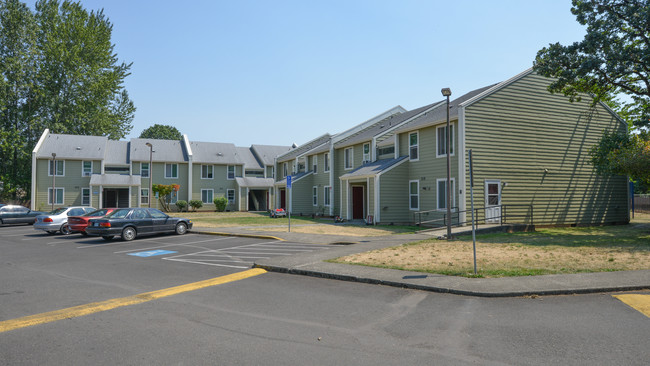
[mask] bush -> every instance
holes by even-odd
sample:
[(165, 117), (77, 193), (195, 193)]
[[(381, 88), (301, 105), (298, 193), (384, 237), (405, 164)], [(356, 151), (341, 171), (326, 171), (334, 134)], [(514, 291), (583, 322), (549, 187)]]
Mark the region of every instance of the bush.
[(180, 200), (175, 203), (180, 213), (181, 212), (187, 209), (188, 205), (188, 203), (184, 200)]
[(203, 206), (203, 202), (200, 200), (190, 200), (189, 202), (189, 206), (195, 211)]
[(220, 212), (224, 212), (228, 203), (228, 202), (227, 198), (223, 197), (218, 197), (213, 200), (213, 201), (215, 205), (216, 211)]

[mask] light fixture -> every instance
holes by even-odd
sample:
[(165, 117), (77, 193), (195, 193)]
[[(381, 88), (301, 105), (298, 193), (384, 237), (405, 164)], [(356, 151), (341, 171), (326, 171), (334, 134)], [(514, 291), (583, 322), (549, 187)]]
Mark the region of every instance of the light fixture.
[(442, 95), (446, 97), (446, 115), (447, 119), (446, 130), (446, 152), (447, 174), (447, 183), (446, 185), (447, 197), (446, 201), (447, 215), (446, 219), (447, 223), (447, 240), (451, 240), (451, 221), (452, 223), (451, 214), (451, 173), (450, 150), (450, 117), (449, 113), (450, 105), (451, 88), (442, 88), (441, 91)]
[(153, 169), (152, 164), (152, 159), (153, 147), (151, 143), (148, 142), (144, 144), (150, 148), (149, 173), (149, 180), (148, 201), (148, 207), (151, 208), (152, 192)]

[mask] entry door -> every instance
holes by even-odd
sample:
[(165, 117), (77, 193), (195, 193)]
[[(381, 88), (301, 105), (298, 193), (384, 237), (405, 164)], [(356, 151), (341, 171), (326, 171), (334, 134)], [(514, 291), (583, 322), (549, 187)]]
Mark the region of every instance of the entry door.
[(118, 197), (117, 192), (118, 191), (105, 189), (104, 192), (104, 198), (103, 207), (112, 208), (117, 208), (118, 206)]
[(281, 189), (280, 192), (280, 208), (286, 210), (287, 205), (286, 204), (286, 191), (285, 189)]
[(491, 180), (485, 182), (485, 208), (486, 223), (501, 223), (501, 182), (498, 180)]
[(353, 215), (353, 219), (364, 219), (364, 190), (363, 186), (352, 186), (352, 200), (353, 208), (352, 206)]

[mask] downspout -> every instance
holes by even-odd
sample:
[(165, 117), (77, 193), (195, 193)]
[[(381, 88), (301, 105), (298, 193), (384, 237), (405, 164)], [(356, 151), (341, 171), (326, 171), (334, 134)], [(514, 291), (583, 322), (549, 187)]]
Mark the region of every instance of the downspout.
[[(188, 202), (192, 200), (193, 194), (193, 189), (192, 185), (193, 181), (193, 154), (187, 134), (183, 134), (183, 139), (188, 155), (188, 184), (187, 193), (188, 197), (187, 198)], [(151, 172), (151, 166), (150, 169)], [(149, 175), (152, 176), (152, 174)]]
[(335, 191), (334, 178), (334, 145), (333, 140), (330, 140), (329, 161), (329, 184), (331, 192), (330, 193), (330, 200), (329, 215), (332, 216), (334, 215), (334, 205), (335, 199), (334, 195)]
[(37, 171), (36, 166), (37, 161), (36, 156), (37, 153), (40, 149), (45, 139), (49, 134), (49, 129), (45, 129), (43, 133), (34, 148), (32, 152), (32, 171), (31, 194), (31, 202), (30, 204), (31, 210), (35, 210), (36, 200), (37, 195), (36, 194), (36, 188), (37, 190), (36, 183), (37, 179), (36, 178)]
[(459, 218), (460, 222), (466, 223), (466, 196), (467, 184), (466, 169), (465, 132), (465, 107), (461, 105), (458, 110), (458, 132), (457, 136), (458, 144), (458, 168), (459, 182), (458, 186), (459, 190), (459, 212), (460, 210)]

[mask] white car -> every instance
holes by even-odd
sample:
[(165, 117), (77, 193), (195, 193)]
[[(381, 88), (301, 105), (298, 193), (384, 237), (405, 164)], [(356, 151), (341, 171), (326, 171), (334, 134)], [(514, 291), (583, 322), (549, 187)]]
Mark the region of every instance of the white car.
[(36, 217), (33, 227), (38, 230), (43, 230), (52, 235), (59, 231), (66, 236), (72, 232), (68, 226), (68, 216), (80, 216), (95, 210), (95, 208), (77, 206), (75, 207), (66, 207), (58, 208), (44, 215), (40, 215)]

